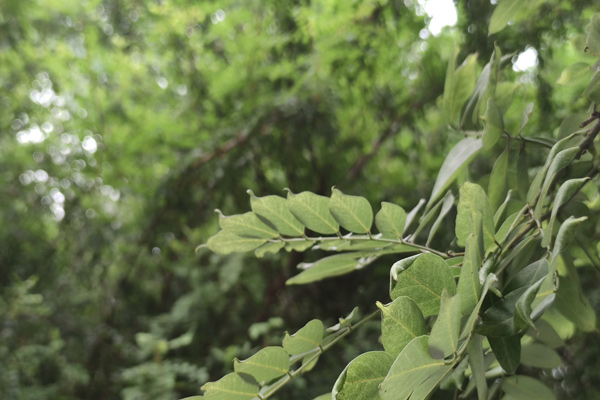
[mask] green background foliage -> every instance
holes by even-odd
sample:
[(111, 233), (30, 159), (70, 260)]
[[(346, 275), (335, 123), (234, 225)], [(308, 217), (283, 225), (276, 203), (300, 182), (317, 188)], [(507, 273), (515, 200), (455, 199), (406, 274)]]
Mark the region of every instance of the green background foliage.
[[(458, 24), (435, 37), (426, 30), (428, 18), (416, 1), (150, 1), (6, 1), (0, 3), (0, 264), (0, 397), (8, 399), (172, 399), (199, 394), (201, 387), (243, 367), (252, 357), (285, 370), (281, 351), (258, 353), (261, 348), (281, 345), (293, 355), (292, 335), (316, 317), (329, 326), (358, 306), (363, 317), (377, 305), (391, 315), (407, 308), (419, 334), (409, 349), (437, 369), (420, 335), (431, 330), (422, 317), (436, 314), (441, 304), (425, 307), (405, 297), (410, 288), (389, 288), (389, 267), (412, 250), (397, 244), (304, 239), (260, 246), (255, 252), (230, 254), (213, 236), (220, 228), (237, 237), (248, 236), (248, 223), (253, 229), (248, 251), (283, 233), (293, 237), (307, 225), (316, 238), (345, 230), (363, 236), (373, 224), (390, 240), (398, 240), (406, 229), (420, 243), (445, 251), (455, 237), (454, 219), (459, 244), (466, 243), (472, 277), (484, 255), (477, 251), (468, 196), (459, 195), (457, 182), (473, 181), (486, 191), (491, 203), (479, 210), (485, 228), (495, 230), (519, 208), (503, 199), (510, 188), (514, 199), (524, 199), (536, 167), (545, 165), (547, 150), (522, 152), (517, 144), (504, 148), (499, 127), (514, 134), (521, 132), (528, 147), (567, 137), (588, 116), (587, 105), (599, 94), (595, 84), (582, 97), (598, 52), (597, 42), (586, 42), (586, 27), (595, 9), (586, 1), (530, 1), (504, 30), (497, 9), (517, 2), (457, 2)], [(509, 396), (538, 384), (526, 379), (537, 376), (563, 398), (590, 398), (599, 392), (595, 324), (589, 325), (598, 308), (596, 239), (596, 191), (585, 189), (586, 201), (569, 204), (567, 213), (591, 219), (572, 233), (578, 250), (550, 266), (571, 279), (556, 292), (558, 310), (547, 311), (559, 334), (539, 320), (534, 323), (543, 345), (557, 349), (562, 361), (535, 359), (540, 352), (524, 345), (518, 375), (505, 381), (501, 387)], [(397, 335), (410, 342), (384, 315), (384, 326), (372, 319), (320, 356), (312, 374), (297, 376), (274, 397), (284, 399), (314, 398), (339, 386), (344, 399), (343, 383), (360, 377), (367, 365), (379, 366), (369, 373), (382, 381), (394, 362), (382, 350), (400, 354)], [(453, 296), (452, 277), (470, 272), (450, 265), (439, 289), (443, 309), (476, 302), (478, 294)], [(496, 47), (496, 69), (503, 71), (493, 101), (477, 79)], [(444, 333), (457, 328), (453, 319), (434, 327), (430, 340), (444, 354), (456, 344)], [(538, 67), (522, 72), (510, 69), (518, 54), (530, 46), (537, 51)], [(473, 89), (481, 91), (467, 119), (460, 117)], [(546, 231), (556, 233), (565, 216), (557, 212)], [(470, 135), (465, 140), (461, 130), (484, 132), (483, 145)], [(550, 195), (555, 188), (542, 177), (536, 184)], [(345, 247), (353, 252), (327, 257), (326, 251)], [(540, 249), (522, 245), (531, 259), (540, 255)], [(495, 218), (487, 208), (504, 208), (504, 217)], [(536, 103), (528, 112), (524, 129), (522, 115), (529, 103)], [(488, 36), (490, 20), (501, 30)], [(419, 215), (409, 212), (423, 198)], [(195, 246), (206, 241), (213, 252)], [(340, 277), (299, 285), (352, 271)], [(423, 221), (437, 227), (422, 231)], [(493, 321), (494, 307), (484, 306)], [(577, 298), (580, 285), (588, 297)], [(350, 324), (341, 318), (339, 332)], [(284, 211), (274, 220), (273, 209)], [(582, 178), (576, 169), (569, 178)], [(567, 314), (581, 318), (570, 323)], [(296, 276), (297, 264), (306, 269)], [(484, 235), (486, 250), (492, 239)]]

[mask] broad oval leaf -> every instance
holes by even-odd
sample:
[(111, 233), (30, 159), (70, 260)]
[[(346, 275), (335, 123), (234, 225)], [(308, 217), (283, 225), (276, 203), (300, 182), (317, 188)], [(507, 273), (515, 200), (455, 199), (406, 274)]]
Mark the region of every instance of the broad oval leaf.
[(305, 284), (318, 281), (327, 278), (342, 275), (362, 268), (374, 261), (377, 257), (362, 257), (354, 253), (349, 253), (330, 256), (319, 260), (314, 263), (301, 263), (298, 267), (304, 270), (302, 272), (286, 281), (286, 285), (299, 284)]
[(219, 254), (229, 254), (233, 252), (247, 252), (255, 249), (267, 242), (267, 240), (265, 239), (242, 237), (228, 231), (221, 230), (207, 241), (207, 247), (212, 251)]
[(438, 313), (440, 305), (442, 291), (446, 289), (450, 295), (456, 294), (456, 285), (450, 268), (441, 257), (433, 254), (421, 254), (414, 258), (409, 266), (397, 275), (397, 280), (391, 279), (391, 289), (390, 298), (395, 299), (401, 296), (406, 296), (411, 298), (420, 308), (424, 316), (434, 315)]
[(261, 197), (256, 197), (252, 191), (248, 190), (250, 197), (251, 207), (253, 212), (274, 228), (278, 232), (287, 236), (297, 237), (304, 235), (304, 227), (292, 214), (289, 209), (286, 199), (278, 196), (272, 195)]
[(203, 400), (251, 400), (257, 397), (259, 390), (258, 382), (251, 376), (246, 374), (230, 373), (219, 380), (215, 382), (208, 382), (200, 388), (204, 391)]
[(249, 212), (239, 215), (227, 216), (223, 215), (221, 211), (217, 209), (216, 211), (219, 215), (219, 226), (224, 230), (242, 237), (248, 237), (266, 239), (278, 237), (278, 233), (261, 221), (253, 212)]
[(537, 219), (541, 217), (545, 201), (545, 199), (558, 172), (571, 164), (579, 150), (579, 147), (574, 147), (560, 151), (553, 160), (550, 165), (543, 184), (540, 195), (537, 201), (534, 216)]
[(385, 352), (377, 351), (363, 353), (349, 363), (336, 381), (330, 399), (335, 400), (379, 400), (379, 385), (385, 378), (394, 361), (394, 357)]
[(511, 399), (520, 400), (530, 400), (534, 398), (537, 400), (555, 400), (556, 398), (554, 392), (540, 381), (532, 377), (520, 375), (503, 378), (502, 383), (502, 389)]
[(406, 220), (406, 212), (402, 207), (388, 202), (382, 202), (380, 211), (376, 215), (375, 220), (378, 231), (382, 233), (385, 236), (397, 238), (401, 238), (404, 231)]
[(290, 364), (289, 354), (281, 347), (274, 346), (264, 348), (246, 360), (240, 361), (234, 358), (234, 371), (238, 373), (245, 373), (253, 376), (259, 382), (264, 382), (269, 381), (285, 374), (288, 372)]
[(311, 192), (304, 192), (297, 194), (292, 193), (288, 188), (287, 200), (289, 209), (294, 216), (305, 226), (312, 231), (323, 234), (333, 234), (339, 232), (339, 225), (332, 216), (329, 210), (330, 199)]
[(415, 302), (407, 296), (400, 296), (391, 303), (384, 305), (379, 302), (375, 303), (382, 313), (382, 336), (381, 340), (385, 350), (395, 358), (411, 340), (426, 333), (426, 328), (423, 314)]
[(429, 349), (430, 355), (434, 358), (442, 359), (457, 352), (460, 326), (461, 312), (460, 301), (461, 299), (459, 295), (449, 296), (447, 291), (443, 290), (439, 313), (437, 319), (432, 328), (429, 341)]
[(429, 355), (428, 344), (429, 336), (421, 336), (412, 340), (402, 351), (398, 356), (391, 367), (385, 379), (380, 385), (380, 389), (379, 394), (383, 400), (393, 400), (406, 399), (413, 391), (417, 387), (433, 375), (448, 367), (443, 360), (435, 360)]
[(563, 361), (556, 351), (543, 344), (537, 343), (529, 343), (523, 346), (522, 345), (520, 362), (523, 364), (531, 367), (548, 369), (557, 367), (563, 364)]
[(429, 208), (448, 187), (456, 178), (461, 167), (469, 163), (473, 157), (477, 154), (482, 147), (482, 143), (481, 139), (476, 139), (472, 137), (467, 137), (458, 142), (450, 151), (446, 157), (439, 172), (434, 185), (431, 196), (428, 203), (427, 208)]
[(306, 325), (291, 336), (286, 332), (283, 342), (283, 348), (291, 355), (297, 355), (306, 353), (319, 347), (324, 335), (325, 329), (323, 324), (320, 320), (314, 319), (305, 324)]
[(333, 188), (330, 200), (330, 209), (331, 213), (337, 222), (345, 229), (351, 232), (358, 233), (369, 233), (373, 222), (373, 212), (368, 200), (363, 197), (347, 195), (343, 194), (340, 190)]

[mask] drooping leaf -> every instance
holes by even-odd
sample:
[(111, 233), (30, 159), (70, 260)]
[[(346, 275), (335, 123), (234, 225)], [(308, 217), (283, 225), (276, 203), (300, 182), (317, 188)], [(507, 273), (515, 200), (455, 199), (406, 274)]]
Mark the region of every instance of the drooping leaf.
[(507, 147), (495, 162), (491, 174), (488, 189), (488, 193), (490, 204), (493, 210), (497, 210), (498, 208), (505, 198), (508, 190), (508, 176), (509, 154), (509, 148)]
[(494, 34), (502, 30), (515, 15), (525, 6), (527, 2), (523, 0), (501, 0), (496, 7), (491, 17), (488, 30), (490, 35)]
[(529, 120), (534, 108), (534, 103), (528, 103), (525, 108), (522, 118), (521, 125), (520, 124), (519, 134), (523, 133), (524, 128)]
[(478, 303), (469, 316), (464, 326), (459, 338), (461, 340), (467, 337), (473, 330), (479, 314), (481, 308), (486, 295), (489, 289), (492, 285), (498, 281), (498, 279), (495, 274), (489, 273), (486, 277), (482, 287), (481, 293), (481, 297)]
[(459, 67), (455, 69), (456, 61), (456, 57), (458, 53), (458, 49), (456, 49), (449, 62), (446, 77), (443, 100), (443, 108), (446, 119), (451, 125), (455, 122), (463, 105), (470, 95), (473, 90), (475, 84), (477, 61), (477, 54), (470, 54)]
[(556, 351), (543, 344), (537, 343), (529, 343), (521, 347), (521, 363), (528, 366), (536, 368), (543, 368), (548, 369), (555, 368), (563, 364), (562, 360)]
[(573, 239), (575, 229), (582, 223), (587, 220), (587, 217), (573, 218), (575, 217), (571, 216), (566, 220), (564, 221), (560, 228), (555, 241), (552, 253), (551, 260), (551, 270), (554, 271), (558, 257), (564, 250), (568, 248)]
[(550, 219), (549, 218), (548, 224), (544, 231), (544, 236), (542, 240), (542, 247), (547, 247), (550, 245), (552, 237), (554, 225), (559, 210), (590, 178), (585, 178), (569, 180), (563, 183), (557, 192), (555, 197)]
[(502, 389), (511, 399), (520, 400), (529, 400), (533, 399), (540, 400), (555, 400), (556, 397), (552, 390), (538, 380), (529, 376), (518, 375), (514, 376), (503, 378), (502, 383)]
[(250, 197), (251, 207), (253, 212), (274, 228), (278, 232), (287, 236), (297, 237), (304, 235), (304, 227), (292, 214), (289, 210), (287, 200), (278, 196), (272, 195), (261, 197), (256, 197), (252, 191), (248, 190)]
[(380, 385), (379, 394), (383, 400), (393, 400), (406, 399), (411, 394), (413, 390), (427, 379), (441, 370), (446, 370), (449, 366), (445, 365), (444, 360), (435, 360), (429, 355), (428, 346), (428, 336), (421, 336), (412, 340), (402, 351), (398, 356), (391, 367), (385, 379)]
[(445, 196), (442, 202), (441, 209), (439, 214), (432, 226), (428, 235), (428, 238), (426, 242), (427, 247), (433, 239), (439, 228), (444, 218), (450, 211), (454, 207), (455, 199), (454, 195), (449, 190)]
[(427, 208), (429, 208), (453, 182), (456, 178), (461, 167), (468, 164), (471, 160), (478, 152), (482, 148), (482, 143), (481, 139), (477, 139), (470, 137), (468, 137), (463, 139), (454, 146), (447, 155), (437, 176)]
[(288, 188), (287, 201), (289, 209), (294, 216), (306, 227), (315, 232), (323, 234), (334, 234), (339, 231), (339, 225), (335, 220), (331, 214), (329, 208), (330, 199), (326, 197), (315, 194), (311, 192), (304, 192), (297, 194), (292, 193)]
[(548, 275), (550, 268), (547, 259), (541, 259), (530, 264), (517, 273), (507, 284), (504, 289), (505, 294), (520, 288), (527, 288), (531, 286), (541, 279)]
[(386, 352), (376, 351), (364, 353), (351, 361), (338, 378), (334, 385), (331, 400), (379, 400), (379, 385), (385, 378), (394, 361), (394, 357)]
[(581, 129), (580, 124), (590, 116), (586, 113), (577, 113), (575, 114), (571, 114), (566, 117), (562, 122), (559, 128), (558, 135), (558, 139), (562, 139), (575, 132)]
[(309, 240), (303, 240), (301, 241), (289, 241), (285, 242), (285, 250), (289, 252), (294, 251), (302, 252), (311, 247), (315, 244), (315, 241)]
[(481, 213), (484, 245), (486, 249), (494, 242), (494, 230), (493, 212), (487, 196), (481, 187), (473, 183), (467, 182), (461, 187), (460, 192), (455, 229), (457, 240), (459, 245), (464, 246), (467, 237), (470, 232), (472, 216), (477, 212)]
[(268, 241), (266, 239), (262, 239), (245, 237), (241, 237), (228, 231), (221, 230), (207, 241), (207, 247), (212, 251), (219, 254), (229, 254), (233, 252), (243, 252), (252, 251)]
[(458, 282), (457, 289), (461, 299), (461, 313), (465, 315), (471, 313), (479, 301), (481, 293), (481, 285), (479, 275), (479, 271), (482, 261), (482, 255), (479, 250), (478, 239), (475, 235), (470, 234), (467, 239), (463, 264)]
[(596, 314), (587, 297), (583, 294), (580, 282), (577, 276), (571, 273), (565, 277), (561, 277), (556, 295), (555, 304), (560, 313), (574, 323), (578, 329), (584, 332), (591, 332), (596, 329), (597, 319)]
[(412, 260), (408, 267), (397, 274), (397, 278), (395, 281), (392, 273), (391, 284), (391, 289), (390, 298), (395, 299), (401, 296), (406, 296), (411, 298), (420, 308), (424, 316), (434, 315), (438, 313), (440, 305), (442, 291), (446, 289), (450, 295), (454, 295), (456, 291), (456, 286), (449, 267), (442, 258), (436, 255), (427, 253), (419, 255)]
[(406, 220), (406, 214), (403, 208), (394, 204), (386, 202), (382, 202), (380, 211), (376, 215), (375, 220), (378, 231), (382, 233), (385, 236), (397, 238), (401, 238), (404, 231)]
[(504, 123), (502, 114), (491, 96), (487, 101), (487, 106), (485, 114), (483, 118), (486, 123), (484, 134), (482, 139), (483, 141), (483, 150), (489, 150), (494, 146), (500, 138), (504, 132)]
[(430, 355), (434, 358), (442, 359), (457, 352), (460, 326), (461, 309), (460, 305), (461, 299), (459, 295), (449, 296), (447, 291), (443, 290), (439, 313), (437, 319), (432, 328), (429, 341), (429, 349)]
[(290, 364), (289, 354), (281, 347), (274, 346), (264, 348), (246, 360), (240, 361), (234, 358), (234, 371), (238, 373), (245, 373), (254, 377), (259, 382), (264, 382), (269, 381), (285, 374), (288, 372)]
[(410, 396), (410, 400), (424, 400), (429, 399), (432, 394), (438, 387), (443, 379), (449, 375), (452, 371), (453, 365), (449, 364), (443, 367), (439, 368), (417, 387)]
[(258, 382), (251, 376), (246, 374), (230, 373), (219, 380), (215, 382), (208, 382), (200, 388), (205, 392), (202, 399), (215, 400), (251, 400), (257, 397), (259, 390)]
[(534, 213), (534, 216), (537, 220), (541, 217), (546, 197), (551, 186), (559, 171), (567, 167), (574, 159), (579, 150), (579, 147), (574, 147), (559, 152), (551, 163), (542, 186), (541, 193), (538, 199)]
[(471, 368), (471, 372), (476, 386), (478, 396), (478, 400), (487, 400), (488, 388), (485, 376), (485, 368), (482, 344), (483, 337), (475, 333), (469, 342), (467, 347), (469, 364)]
[(382, 313), (382, 334), (381, 341), (387, 353), (391, 354), (395, 358), (408, 343), (415, 338), (426, 333), (426, 327), (422, 312), (414, 301), (405, 296), (397, 297), (392, 303), (384, 305), (379, 302), (375, 303)]
[(286, 332), (283, 342), (283, 348), (291, 355), (296, 355), (305, 353), (318, 348), (323, 338), (325, 329), (321, 320), (313, 319), (306, 324), (306, 325), (291, 336)]
[(514, 374), (520, 363), (521, 343), (521, 335), (511, 335), (513, 336), (495, 337), (488, 337), (488, 341), (493, 352), (501, 366), (508, 374)]
[(531, 329), (527, 332), (529, 336), (546, 345), (553, 349), (558, 348), (564, 346), (565, 342), (563, 340), (550, 323), (542, 319), (540, 319), (535, 322), (535, 328)]
[(406, 218), (405, 226), (404, 227), (404, 231), (406, 231), (416, 219), (417, 216), (422, 207), (426, 204), (427, 200), (423, 199), (420, 199), (418, 203), (411, 211), (407, 213)]
[(578, 80), (579, 80), (589, 75), (590, 71), (590, 64), (583, 62), (578, 62), (570, 65), (562, 71), (560, 76), (556, 81), (557, 84), (563, 86), (570, 86), (576, 84)]
[(343, 194), (340, 190), (333, 188), (330, 200), (330, 212), (338, 223), (344, 228), (351, 232), (358, 233), (366, 233), (370, 231), (373, 221), (373, 212), (368, 200), (362, 197)]
[(523, 329), (526, 326), (534, 327), (534, 323), (532, 319), (532, 304), (540, 288), (546, 277), (544, 276), (527, 288), (517, 301), (515, 306), (514, 323), (517, 330)]
[(588, 29), (585, 47), (584, 51), (589, 52), (596, 56), (600, 56), (600, 14), (597, 13), (592, 16)]
[(313, 263), (302, 263), (297, 266), (303, 271), (286, 281), (286, 285), (305, 284), (348, 273), (362, 268), (374, 261), (377, 257), (363, 257), (354, 253), (346, 253), (323, 258)]
[(279, 234), (264, 223), (252, 212), (245, 213), (245, 214), (229, 216), (224, 216), (221, 211), (217, 209), (216, 211), (219, 215), (219, 224), (221, 228), (226, 231), (242, 237), (247, 237), (265, 239), (276, 238)]
[(496, 303), (487, 309), (481, 316), (481, 323), (477, 325), (475, 331), (488, 337), (505, 337), (513, 335), (516, 333), (514, 322), (515, 306), (517, 301), (528, 288), (524, 287), (511, 292), (506, 295)]
[(273, 242), (267, 243), (258, 248), (254, 251), (255, 255), (257, 258), (261, 258), (265, 256), (266, 254), (271, 253), (276, 253), (283, 248), (284, 248), (286, 243), (282, 241), (277, 241), (279, 242)]

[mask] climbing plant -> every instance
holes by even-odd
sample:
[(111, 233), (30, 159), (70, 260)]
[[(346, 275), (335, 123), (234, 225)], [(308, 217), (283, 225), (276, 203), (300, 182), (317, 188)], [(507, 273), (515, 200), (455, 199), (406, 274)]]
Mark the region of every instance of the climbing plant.
[[(300, 272), (286, 281), (289, 286), (307, 284), (357, 271), (392, 255), (398, 260), (390, 266), (389, 295), (375, 302), (373, 312), (364, 315), (356, 308), (330, 328), (315, 318), (293, 334), (286, 333), (280, 346), (265, 347), (246, 360), (234, 359), (234, 372), (201, 387), (205, 394), (188, 399), (266, 399), (299, 374), (310, 371), (326, 351), (369, 320), (381, 318), (381, 351), (365, 352), (350, 362), (332, 385), (332, 390), (318, 399), (413, 399), (427, 399), (437, 390), (453, 390), (463, 398), (492, 399), (503, 393), (506, 399), (552, 399), (556, 395), (537, 376), (534, 369), (552, 369), (562, 364), (559, 350), (570, 329), (585, 333), (596, 332), (596, 313), (583, 293), (578, 268), (594, 268), (597, 274), (600, 263), (597, 246), (600, 199), (598, 187), (599, 162), (593, 142), (600, 132), (600, 114), (595, 105), (600, 102), (600, 13), (592, 16), (581, 50), (590, 56), (590, 62), (569, 66), (558, 79), (563, 85), (584, 75), (590, 80), (581, 96), (591, 102), (584, 118), (581, 113), (565, 117), (554, 140), (527, 132), (528, 119), (535, 112), (533, 103), (524, 108), (521, 121), (505, 121), (506, 112), (512, 101), (515, 87), (501, 80), (508, 57), (497, 46), (476, 80), (477, 54), (469, 55), (457, 66), (458, 48), (448, 64), (441, 111), (450, 129), (464, 134), (447, 155), (428, 199), (422, 199), (409, 213), (398, 205), (384, 201), (375, 214), (368, 199), (342, 192), (343, 188), (333, 187), (329, 198), (310, 192), (295, 193), (287, 188), (285, 198), (277, 195), (258, 196), (249, 190), (251, 212), (228, 216), (217, 210), (221, 230), (200, 247), (221, 254), (253, 251), (258, 258), (269, 253), (316, 250), (332, 253), (316, 261), (297, 265)], [(489, 28), (492, 33), (502, 30), (515, 15), (518, 2), (505, 0), (495, 9)], [(475, 165), (481, 156), (494, 160), (490, 173), (480, 173)]]

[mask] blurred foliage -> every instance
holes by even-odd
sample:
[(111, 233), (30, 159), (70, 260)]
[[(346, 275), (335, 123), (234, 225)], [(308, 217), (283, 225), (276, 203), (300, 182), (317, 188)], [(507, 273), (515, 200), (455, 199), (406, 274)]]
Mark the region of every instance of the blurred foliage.
[[(509, 114), (518, 115), (529, 101), (544, 99), (530, 123), (536, 135), (554, 135), (553, 127), (582, 102), (577, 98), (585, 82), (559, 91), (553, 83), (564, 68), (579, 59), (576, 43), (591, 13), (588, 1), (544, 1), (544, 17), (517, 21), (516, 28), (488, 37), (485, 28), (493, 7), (483, 1), (458, 2), (459, 24), (434, 37), (427, 29), (428, 18), (419, 3), (411, 0), (313, 1), (209, 1), (60, 0), (0, 1), (0, 221), (0, 397), (4, 399), (173, 399), (197, 393), (204, 382), (230, 372), (232, 357), (244, 358), (315, 317), (331, 321), (349, 312), (347, 298), (366, 311), (387, 287), (387, 264), (315, 285), (286, 288), (284, 282), (305, 255), (293, 252), (261, 258), (194, 253), (194, 246), (216, 232), (215, 206), (227, 215), (248, 208), (247, 188), (260, 195), (279, 192), (285, 187), (325, 194), (334, 184), (349, 193), (360, 193), (374, 203), (387, 199), (409, 208), (429, 193), (445, 153), (460, 135), (444, 126), (438, 107), (447, 63), (456, 42), (466, 54), (478, 50), (484, 63), (497, 39), (506, 54), (536, 48), (539, 67), (509, 76), (519, 87)], [(334, 378), (352, 358), (376, 344), (378, 332), (376, 323), (321, 360), (316, 373), (300, 379), (279, 395), (286, 399), (307, 398), (329, 391)], [(598, 378), (593, 357), (583, 364), (574, 358), (564, 390), (572, 398), (584, 396)], [(583, 344), (575, 340), (572, 351), (578, 353)], [(483, 160), (477, 168), (491, 169)]]

